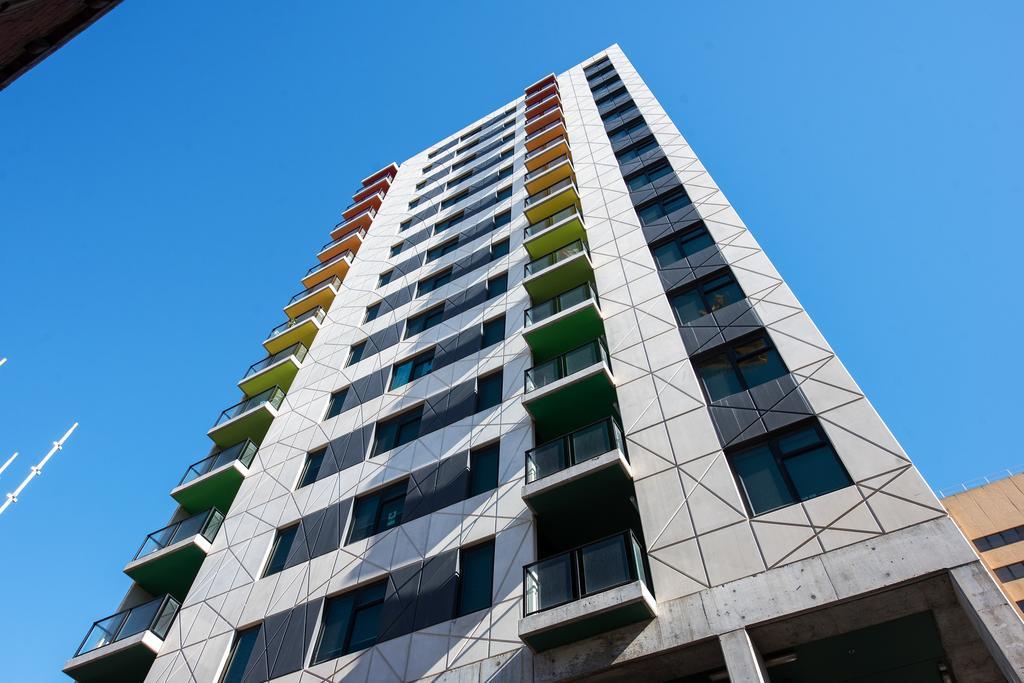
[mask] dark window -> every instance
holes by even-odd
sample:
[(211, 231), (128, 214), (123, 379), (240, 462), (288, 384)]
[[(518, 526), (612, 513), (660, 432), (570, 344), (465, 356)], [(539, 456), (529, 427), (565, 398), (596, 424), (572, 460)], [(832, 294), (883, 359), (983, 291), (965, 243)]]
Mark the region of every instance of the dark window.
[(344, 388), (336, 392), (332, 393), (328, 405), (327, 411), (324, 420), (338, 416), (343, 410), (343, 406), (347, 395), (348, 388)]
[(629, 94), (625, 91), (625, 87), (620, 80), (616, 80), (611, 83), (605, 85), (593, 91), (592, 94), (595, 98), (595, 103), (600, 107), (607, 105), (615, 105), (628, 98)]
[(443, 305), (441, 305), (410, 318), (406, 324), (405, 338), (407, 338), (439, 324), (443, 321)]
[(509, 158), (514, 155), (514, 151), (513, 147), (508, 149), (504, 150), (500, 153), (499, 158), (503, 160)]
[(442, 200), (440, 206), (441, 209), (445, 209), (450, 207), (457, 203), (466, 197), (469, 193), (469, 189), (465, 189), (457, 193)]
[(496, 180), (500, 180), (508, 177), (512, 175), (513, 170), (511, 166), (504, 168), (499, 170), (498, 176), (497, 176)]
[(417, 184), (415, 188), (417, 191), (421, 190), (428, 185), (430, 181), (428, 180), (423, 180)]
[(606, 123), (614, 119), (619, 119), (632, 112), (639, 110), (634, 101), (630, 101), (626, 105), (618, 107), (604, 114), (602, 118)]
[(447, 181), (445, 189), (448, 190), (452, 188), (456, 185), (471, 177), (473, 175), (473, 171), (471, 170), (451, 180)]
[(695, 363), (709, 400), (715, 401), (785, 375), (788, 371), (766, 334), (762, 333), (733, 343), (722, 351), (703, 358)]
[(486, 296), (488, 300), (501, 295), (507, 292), (508, 277), (506, 272), (488, 280), (486, 284)]
[(352, 543), (363, 539), (399, 525), (401, 522), (406, 492), (408, 487), (408, 480), (402, 480), (379, 491), (358, 497), (355, 502), (353, 510), (353, 519), (347, 543)]
[(482, 328), (482, 335), (481, 348), (486, 348), (505, 340), (505, 315), (498, 317), (484, 322)]
[(497, 214), (493, 217), (494, 225), (497, 227), (507, 224), (511, 221), (511, 215), (510, 211), (504, 211), (504, 212)]
[(632, 134), (646, 127), (645, 121), (641, 119), (615, 131), (609, 134), (610, 141), (615, 142), (627, 138)]
[(412, 224), (412, 219), (408, 219), (401, 222), (399, 227), (400, 231), (404, 231), (410, 228)]
[(269, 559), (263, 576), (266, 577), (277, 573), (283, 570), (288, 556), (297, 536), (299, 525), (295, 524), (283, 529), (278, 529), (271, 550)]
[(307, 454), (306, 460), (303, 470), (296, 488), (301, 488), (314, 483), (317, 479), (327, 452), (327, 448), (325, 447), (313, 452)]
[(478, 126), (478, 127), (460, 136), (459, 141), (463, 141), (476, 134), (480, 132), (483, 128), (483, 126)]
[(1018, 562), (995, 569), (994, 572), (999, 579), (1004, 583), (1024, 578), (1024, 562)]
[(418, 438), (422, 409), (420, 407), (377, 423), (376, 430), (376, 436), (373, 454), (377, 455), (410, 442)]
[(617, 157), (620, 163), (631, 161), (637, 159), (643, 155), (659, 147), (658, 143), (653, 139), (647, 142), (634, 147), (629, 148), (618, 153)]
[(468, 495), (471, 497), (498, 487), (499, 460), (500, 443), (496, 442), (489, 445), (470, 451), (470, 474)]
[(515, 134), (513, 133), (509, 133), (501, 138), (501, 142), (508, 142), (513, 140), (515, 136)]
[(636, 190), (650, 183), (659, 178), (672, 173), (672, 167), (667, 163), (663, 163), (653, 168), (630, 176), (625, 180), (630, 190)]
[(457, 238), (428, 249), (426, 253), (425, 263), (431, 262), (441, 257), (454, 251), (458, 248), (458, 240)]
[(383, 273), (379, 276), (378, 283), (378, 288), (382, 287), (388, 284), (391, 280), (394, 270), (392, 269)]
[[(614, 67), (609, 63), (593, 72), (587, 72), (586, 78), (587, 76), (588, 81), (592, 81), (610, 72), (614, 71)], [(598, 62), (594, 65), (600, 64), (602, 62)]]
[(701, 223), (695, 227), (675, 234), (667, 240), (652, 246), (653, 256), (659, 268), (669, 268), (676, 264), (684, 258), (691, 256), (704, 249), (714, 245), (714, 241)]
[(494, 551), (494, 540), (459, 550), (458, 616), (465, 615), (491, 606), (492, 602)]
[(743, 292), (731, 274), (727, 273), (700, 282), (685, 290), (670, 295), (670, 302), (675, 312), (678, 322), (682, 324), (691, 322), (744, 298)]
[(474, 160), (477, 156), (477, 154), (473, 153), (464, 158), (457, 162), (452, 164), (451, 170), (454, 171), (464, 166)]
[(974, 540), (973, 542), (979, 551), (982, 552), (1002, 547), (1008, 545), (1024, 541), (1024, 526), (1019, 526), (982, 537)]
[(464, 212), (460, 211), (452, 216), (435, 224), (434, 229), (434, 234), (437, 234), (446, 230), (461, 222), (465, 217)]
[(642, 224), (648, 225), (669, 214), (680, 209), (691, 205), (691, 201), (685, 191), (680, 190), (666, 197), (658, 199), (654, 202), (641, 207), (637, 211), (639, 217)]
[(762, 443), (729, 455), (729, 461), (736, 475), (751, 512), (755, 515), (831, 492), (848, 486), (853, 483), (819, 425), (810, 425), (782, 434)]
[(400, 242), (399, 243), (392, 245), (390, 249), (390, 256), (394, 257), (400, 254), (403, 248), (404, 243)]
[(432, 291), (450, 282), (452, 278), (452, 268), (448, 267), (442, 271), (431, 276), (423, 280), (418, 283), (418, 296)]
[(220, 683), (240, 683), (244, 681), (257, 640), (259, 634), (260, 626), (258, 625), (237, 633), (229, 657), (228, 664)]
[(380, 629), (380, 618), (387, 585), (386, 580), (350, 592), (327, 599), (324, 604), (323, 619), (314, 652), (312, 664), (318, 664), (371, 646), (376, 642)]
[(390, 388), (395, 389), (402, 386), (431, 372), (434, 355), (434, 349), (432, 348), (398, 364), (393, 367), (392, 377)]
[(419, 204), (422, 198), (421, 197), (417, 197), (408, 202), (408, 209), (410, 210), (417, 207)]
[(490, 260), (493, 261), (499, 258), (501, 258), (509, 254), (509, 241), (508, 238), (492, 243), (490, 249)]
[(491, 408), (498, 405), (502, 402), (502, 372), (500, 371), (477, 379), (477, 384), (476, 403), (475, 412), (480, 412)]
[(510, 198), (512, 195), (512, 190), (511, 186), (509, 186), (499, 190), (496, 195), (496, 200), (501, 201)]
[(377, 318), (380, 311), (381, 304), (382, 303), (378, 302), (367, 307), (365, 312), (364, 323), (367, 323)]
[(365, 352), (366, 342), (364, 341), (352, 346), (348, 362), (349, 367), (361, 360)]

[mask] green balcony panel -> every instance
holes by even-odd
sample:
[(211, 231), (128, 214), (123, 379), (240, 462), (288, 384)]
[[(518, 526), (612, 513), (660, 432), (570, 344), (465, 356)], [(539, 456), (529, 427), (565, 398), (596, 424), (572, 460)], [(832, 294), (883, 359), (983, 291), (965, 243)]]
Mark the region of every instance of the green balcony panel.
[(285, 392), (279, 387), (275, 386), (240, 402), (222, 412), (215, 424), (208, 432), (208, 436), (219, 446), (226, 447), (247, 439), (259, 444), (263, 440), (285, 397)]
[(555, 435), (596, 421), (612, 413), (617, 403), (614, 379), (611, 373), (610, 358), (603, 339), (597, 339), (526, 370), (523, 404), (533, 419), (538, 440), (545, 441)]
[(224, 516), (218, 509), (212, 509), (180, 521), (151, 534), (146, 539), (134, 558), (125, 568), (124, 572), (146, 591), (154, 594), (167, 593), (182, 601), (194, 580), (223, 522)]
[(246, 396), (254, 396), (274, 386), (278, 386), (287, 391), (302, 365), (308, 351), (306, 346), (299, 342), (276, 353), (272, 354), (250, 366), (242, 380), (238, 381), (238, 386)]
[(298, 343), (309, 348), (319, 331), (326, 316), (326, 309), (318, 307), (285, 322), (271, 330), (263, 345), (269, 354), (274, 354)]
[(524, 314), (525, 322), (523, 333), (536, 361), (542, 361), (556, 356), (604, 334), (603, 318), (600, 310), (598, 297), (591, 284), (585, 283), (529, 308)]
[(227, 448), (220, 450), (189, 467), (178, 486), (171, 491), (171, 496), (186, 510), (194, 513), (211, 508), (228, 511), (248, 471), (259, 448), (252, 441), (246, 440)]
[(542, 302), (576, 286), (593, 280), (593, 266), (584, 242), (578, 240), (525, 264), (523, 284), (534, 303)]

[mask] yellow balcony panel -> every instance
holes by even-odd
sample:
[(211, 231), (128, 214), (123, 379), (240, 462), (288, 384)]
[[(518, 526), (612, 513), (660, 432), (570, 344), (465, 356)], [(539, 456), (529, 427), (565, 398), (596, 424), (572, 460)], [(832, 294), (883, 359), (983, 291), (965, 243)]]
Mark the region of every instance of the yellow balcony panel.
[(524, 206), (524, 212), (530, 223), (536, 223), (565, 209), (579, 204), (579, 196), (573, 177), (567, 177), (534, 194), (527, 196)]
[(557, 182), (569, 177), (575, 178), (575, 172), (570, 153), (555, 158), (525, 176), (525, 186), (527, 193), (532, 195)]
[(359, 229), (368, 230), (377, 212), (375, 208), (371, 207), (358, 214), (337, 224), (330, 234), (331, 239), (337, 239), (354, 230)]
[(542, 128), (527, 136), (525, 142), (525, 147), (528, 152), (537, 150), (558, 137), (564, 137), (566, 133), (565, 121), (559, 115), (550, 123)]
[(301, 281), (303, 285), (308, 288), (314, 287), (332, 277), (336, 277), (344, 280), (354, 258), (354, 253), (350, 251), (344, 251), (330, 259), (321, 263), (315, 265), (309, 269)]
[(125, 567), (124, 572), (146, 591), (152, 594), (167, 593), (179, 600), (183, 600), (194, 580), (202, 563), (212, 548), (213, 542), (223, 522), (224, 514), (214, 508), (179, 521), (153, 533), (148, 536), (130, 563)]
[(253, 396), (274, 386), (278, 386), (287, 391), (290, 387), (307, 354), (307, 347), (300, 343), (296, 343), (251, 365), (238, 383), (239, 388), (247, 396)]
[(564, 208), (538, 222), (528, 225), (525, 231), (524, 245), (531, 258), (535, 259), (573, 241), (586, 239), (586, 231), (580, 215), (578, 204)]
[(248, 439), (227, 448), (220, 449), (203, 459), (190, 465), (180, 482), (171, 492), (171, 496), (187, 511), (195, 513), (212, 508), (228, 510), (242, 482), (249, 475), (251, 465), (258, 451), (257, 445)]
[(284, 399), (286, 393), (278, 387), (274, 387), (254, 396), (246, 399), (223, 411), (207, 434), (217, 445), (225, 447), (247, 439), (257, 444), (262, 442)]
[(297, 343), (310, 347), (321, 327), (327, 312), (323, 307), (313, 309), (284, 322), (273, 329), (263, 343), (264, 347), (271, 355)]
[(341, 277), (333, 276), (332, 278), (308, 288), (294, 295), (284, 309), (285, 314), (290, 318), (295, 318), (318, 307), (328, 309), (341, 288)]
[(549, 142), (544, 146), (528, 153), (524, 160), (527, 170), (531, 172), (540, 168), (558, 157), (571, 154), (567, 138), (564, 136), (556, 139)]
[(574, 287), (593, 280), (593, 266), (585, 243), (577, 240), (524, 265), (524, 278), (522, 282), (534, 303), (544, 302)]
[(541, 103), (542, 107), (538, 110), (534, 116), (526, 121), (524, 128), (528, 136), (549, 125), (553, 122), (563, 117), (563, 113), (558, 99), (554, 98), (549, 102)]

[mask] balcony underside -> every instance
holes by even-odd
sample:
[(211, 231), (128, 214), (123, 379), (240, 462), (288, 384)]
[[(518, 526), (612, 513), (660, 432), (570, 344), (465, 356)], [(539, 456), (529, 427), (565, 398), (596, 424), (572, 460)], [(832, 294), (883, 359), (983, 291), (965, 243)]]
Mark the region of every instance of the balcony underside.
[(604, 363), (597, 364), (527, 393), (523, 397), (523, 405), (534, 419), (538, 440), (547, 440), (556, 435), (608, 416), (617, 400), (614, 380)]
[(152, 594), (168, 593), (180, 600), (184, 599), (211, 547), (210, 543), (197, 534), (128, 564), (124, 572), (146, 591)]
[(193, 514), (212, 508), (228, 510), (249, 470), (237, 460), (180, 485), (171, 491), (171, 496), (184, 508)]
[(284, 309), (285, 314), (290, 318), (295, 318), (319, 306), (328, 309), (336, 296), (337, 292), (332, 285), (327, 285), (294, 302), (287, 305)]
[(163, 641), (150, 631), (141, 633), (78, 656), (67, 662), (63, 670), (71, 678), (82, 683), (142, 683), (153, 663)]
[(530, 223), (535, 223), (568, 207), (579, 204), (579, 197), (574, 185), (570, 185), (525, 208), (524, 212)]
[(564, 124), (554, 126), (549, 129), (538, 131), (534, 136), (527, 139), (524, 144), (527, 151), (532, 151), (540, 148), (556, 138), (565, 134), (566, 130)]
[(364, 213), (349, 220), (341, 222), (331, 231), (330, 235), (331, 239), (336, 239), (348, 232), (359, 228), (368, 229), (373, 221), (374, 217), (371, 213)]
[(563, 138), (563, 140), (557, 144), (552, 144), (550, 148), (546, 148), (527, 158), (524, 162), (528, 171), (534, 171), (562, 155), (570, 154), (567, 141)]
[(564, 310), (526, 327), (523, 332), (524, 337), (531, 349), (534, 358), (541, 361), (561, 354), (603, 334), (603, 319), (593, 299), (589, 299)]
[(522, 282), (534, 303), (540, 303), (574, 287), (590, 281), (593, 277), (593, 267), (586, 253), (581, 252), (525, 278)]
[(552, 106), (559, 104), (558, 100), (552, 100), (544, 103), (544, 113), (538, 112), (538, 115), (532, 115), (526, 122), (524, 126), (524, 131), (528, 136), (559, 119), (562, 115), (562, 111), (560, 106)]
[(548, 228), (536, 232), (526, 238), (524, 242), (524, 246), (531, 257), (535, 259), (552, 252), (560, 247), (577, 240), (586, 241), (585, 229), (578, 213), (572, 217), (557, 223)]
[(519, 637), (536, 653), (585, 639), (627, 625), (651, 619), (656, 615), (656, 601), (641, 581), (636, 581), (554, 608), (528, 615), (520, 620)]
[(268, 404), (264, 403), (258, 407), (214, 427), (208, 432), (208, 436), (218, 445), (224, 448), (248, 439), (257, 444), (261, 443), (278, 412)]
[(318, 260), (322, 262), (328, 261), (332, 258), (347, 251), (357, 253), (363, 242), (363, 235), (358, 231), (356, 231), (344, 239), (329, 245), (316, 255)]
[(526, 180), (525, 187), (528, 194), (533, 194), (565, 178), (573, 176), (574, 169), (570, 161), (566, 159), (537, 176)]
[(306, 348), (310, 347), (320, 329), (320, 325), (312, 317), (264, 341), (263, 345), (269, 354), (277, 353), (301, 341)]
[(313, 272), (303, 277), (301, 281), (303, 286), (309, 288), (326, 281), (332, 277), (337, 276), (343, 280), (349, 271), (351, 264), (348, 256), (340, 259)]
[[(625, 500), (632, 496), (632, 472), (629, 464), (619, 450), (613, 450), (573, 465), (523, 486), (520, 494), (529, 508), (539, 517), (558, 516), (569, 508), (599, 509), (605, 500)], [(584, 536), (590, 535), (577, 527), (573, 532)]]
[(254, 396), (269, 388), (279, 386), (286, 391), (288, 390), (302, 364), (293, 356), (281, 360), (262, 370), (239, 381), (238, 386), (246, 396)]

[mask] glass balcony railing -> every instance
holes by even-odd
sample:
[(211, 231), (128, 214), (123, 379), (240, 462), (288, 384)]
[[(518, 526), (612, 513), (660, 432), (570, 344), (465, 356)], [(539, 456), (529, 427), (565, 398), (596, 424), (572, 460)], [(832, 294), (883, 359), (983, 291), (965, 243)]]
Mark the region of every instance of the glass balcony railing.
[(559, 145), (567, 142), (564, 134), (538, 148), (528, 152), (523, 161), (528, 161), (541, 155), (542, 155), (549, 150)]
[(525, 326), (533, 325), (560, 312), (585, 301), (592, 300), (599, 304), (599, 299), (595, 290), (589, 283), (584, 283), (527, 309), (524, 313), (525, 321)]
[(114, 614), (99, 621), (95, 621), (75, 654), (76, 657), (93, 651), (110, 644), (147, 631), (154, 633), (161, 640), (165, 639), (180, 606), (180, 602), (168, 595)]
[(525, 143), (528, 143), (532, 140), (560, 126), (564, 126), (564, 121), (560, 117), (559, 119), (528, 135), (525, 139)]
[(547, 268), (576, 255), (588, 251), (582, 240), (577, 240), (569, 244), (524, 265), (525, 276), (530, 276), (540, 272)]
[(602, 362), (610, 366), (610, 358), (604, 338), (598, 338), (541, 364), (535, 366), (525, 371), (525, 393), (530, 392), (548, 385)]
[[(341, 278), (337, 276), (333, 277), (299, 292), (290, 298), (288, 304), (290, 305), (330, 286), (340, 288), (342, 282)], [(317, 269), (328, 264), (321, 264), (313, 269)], [(339, 256), (343, 256), (350, 252), (346, 252)]]
[(351, 259), (353, 256), (353, 251), (347, 250), (323, 262), (318, 263), (308, 269), (304, 277), (306, 277), (331, 266), (343, 260)]
[(347, 209), (369, 198), (374, 194), (381, 193), (386, 193), (390, 187), (391, 177), (386, 176), (376, 180), (362, 187), (354, 194), (352, 203)]
[(575, 188), (575, 181), (571, 178), (565, 178), (556, 183), (534, 194), (527, 196), (524, 203), (524, 208), (536, 205), (548, 198), (570, 187)]
[(258, 450), (257, 445), (250, 440), (246, 440), (215, 453), (191, 465), (182, 478), (179, 484), (181, 486), (196, 479), (229, 463), (237, 460), (246, 467), (250, 466)]
[(288, 320), (272, 329), (268, 336), (268, 339), (276, 337), (290, 329), (299, 325), (311, 319), (315, 319), (318, 323), (326, 317), (326, 310), (322, 307), (317, 307), (300, 315), (293, 319)]
[(556, 81), (537, 88), (533, 91), (526, 94), (525, 101), (527, 108), (531, 107), (546, 98), (551, 94), (559, 94), (560, 90)]
[(615, 418), (609, 417), (527, 451), (526, 456), (526, 483), (528, 484), (616, 449), (626, 455), (625, 443), (621, 428)]
[(260, 372), (282, 360), (291, 356), (294, 356), (297, 362), (302, 362), (308, 352), (306, 346), (299, 342), (283, 350), (269, 356), (251, 365), (247, 370), (243, 378), (247, 378)]
[(531, 172), (527, 173), (524, 180), (528, 182), (542, 175), (551, 169), (567, 161), (571, 161), (567, 154), (562, 154), (551, 161)]
[(216, 427), (249, 411), (268, 403), (276, 409), (279, 408), (285, 396), (285, 392), (279, 387), (274, 386), (252, 397), (246, 399), (224, 410), (220, 415), (214, 425)]
[(578, 211), (576, 206), (570, 206), (538, 222), (528, 225), (525, 229), (525, 236), (528, 238), (572, 217), (578, 215)]
[(371, 206), (355, 215), (336, 224), (334, 231), (337, 231), (343, 228), (349, 224), (366, 217), (371, 219), (375, 217), (377, 211), (376, 207)]
[(216, 508), (211, 509), (176, 522), (150, 534), (142, 544), (132, 561), (137, 560), (169, 547), (180, 541), (200, 535), (212, 544), (224, 520), (224, 513)]
[(352, 236), (357, 235), (362, 238), (365, 238), (366, 232), (365, 228), (360, 227), (348, 231), (336, 238), (324, 244), (321, 248), (318, 253), (326, 251), (334, 246), (343, 242), (351, 238)]
[(612, 536), (528, 565), (524, 566), (524, 616), (556, 607), (639, 580), (647, 583), (642, 547), (632, 531), (625, 531)]
[(383, 200), (385, 194), (386, 193), (382, 190), (375, 193), (362, 198), (351, 203), (343, 210), (343, 213), (361, 204), (374, 199), (378, 199)]
[(552, 104), (560, 105), (559, 92), (554, 92), (538, 102), (528, 107), (525, 111), (525, 118), (528, 121), (546, 112)]

